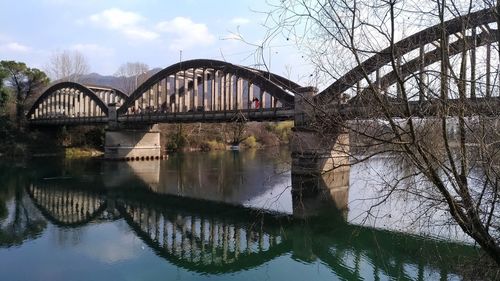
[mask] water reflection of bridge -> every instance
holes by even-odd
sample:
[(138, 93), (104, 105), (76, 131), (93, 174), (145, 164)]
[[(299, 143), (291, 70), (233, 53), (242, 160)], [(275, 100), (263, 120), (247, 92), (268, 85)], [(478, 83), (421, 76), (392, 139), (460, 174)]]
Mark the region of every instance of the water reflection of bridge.
[[(259, 213), (250, 209), (167, 195), (162, 195), (143, 189), (132, 193), (113, 189), (90, 190), (86, 188), (73, 188), (62, 180), (48, 183), (34, 183), (27, 188), (27, 192), (46, 219), (55, 224), (67, 227), (79, 227), (93, 222), (122, 217), (139, 238), (159, 256), (171, 263), (190, 271), (213, 274), (236, 272), (257, 267), (288, 253), (296, 259), (309, 263), (317, 260), (327, 265), (339, 278), (347, 280), (360, 280), (372, 273), (376, 281), (383, 277), (401, 280), (422, 280), (432, 272), (439, 272), (440, 277), (446, 279), (448, 274), (453, 274), (454, 270), (446, 265), (454, 264), (457, 253), (470, 253), (473, 249), (467, 246), (437, 241), (425, 241), (417, 237), (349, 225), (344, 222), (342, 217), (314, 218), (309, 224), (301, 220), (297, 221), (289, 216), (278, 216), (267, 213)], [(440, 260), (434, 257), (439, 252)]]
[(28, 189), (28, 193), (36, 206), (42, 213), (46, 219), (55, 225), (63, 227), (74, 227), (84, 225), (98, 218), (107, 207), (107, 203), (104, 196), (93, 190), (79, 189), (61, 189), (61, 185), (55, 184), (53, 185), (49, 184), (42, 187), (38, 185), (30, 185)]
[(164, 257), (170, 262), (187, 269), (198, 272), (217, 273), (233, 272), (253, 268), (286, 252), (289, 247), (282, 232), (279, 228), (274, 228), (264, 224), (262, 220), (243, 222), (233, 217), (227, 216), (207, 216), (192, 212), (164, 206), (150, 206), (127, 200), (119, 205), (120, 212), (138, 236), (160, 256)]

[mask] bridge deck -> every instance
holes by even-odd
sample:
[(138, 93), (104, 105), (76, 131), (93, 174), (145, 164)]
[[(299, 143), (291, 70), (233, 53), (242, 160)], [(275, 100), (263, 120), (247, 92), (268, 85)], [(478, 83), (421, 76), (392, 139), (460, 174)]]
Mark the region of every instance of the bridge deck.
[[(215, 122), (232, 122), (238, 119), (240, 120), (261, 122), (264, 121), (280, 121), (293, 120), (294, 116), (294, 110), (290, 108), (267, 108), (263, 109), (240, 110), (222, 111), (181, 112), (177, 113), (168, 112), (164, 113), (160, 112), (153, 112), (141, 114), (127, 115), (118, 116), (118, 122), (121, 124), (135, 124), (140, 123), (144, 124), (165, 123), (189, 123), (202, 122), (206, 123)], [(69, 117), (61, 116), (57, 118), (49, 118), (29, 120), (30, 124), (43, 126), (76, 125), (89, 125), (106, 124), (108, 121), (108, 117)]]

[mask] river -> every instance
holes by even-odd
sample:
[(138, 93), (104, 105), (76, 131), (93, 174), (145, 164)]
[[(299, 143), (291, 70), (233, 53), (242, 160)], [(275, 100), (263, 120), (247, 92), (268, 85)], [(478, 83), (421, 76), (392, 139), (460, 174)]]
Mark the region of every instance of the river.
[[(391, 158), (378, 157), (337, 173), (327, 196), (298, 197), (294, 192), (297, 180), (290, 175), (290, 153), (285, 149), (269, 149), (202, 153), (196, 152), (170, 155), (166, 160), (142, 162), (110, 162), (98, 160), (67, 160), (59, 158), (36, 158), (26, 163), (0, 163), (0, 280), (310, 280), (462, 280), (461, 264), (463, 260), (477, 258), (478, 250), (450, 221), (443, 211), (424, 216), (418, 210), (421, 203), (405, 195), (396, 195), (374, 207), (384, 196), (384, 184), (390, 181)], [(319, 185), (329, 185), (325, 179)]]

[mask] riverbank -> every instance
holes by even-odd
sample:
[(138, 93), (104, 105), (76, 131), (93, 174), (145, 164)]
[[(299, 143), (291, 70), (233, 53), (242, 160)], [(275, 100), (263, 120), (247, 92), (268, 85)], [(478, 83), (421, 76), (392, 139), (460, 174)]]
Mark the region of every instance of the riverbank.
[(0, 157), (12, 159), (23, 159), (34, 157), (57, 156), (63, 156), (68, 158), (91, 157), (103, 155), (104, 133), (104, 127), (100, 126), (84, 126), (76, 128), (69, 128), (64, 127), (56, 128), (45, 128), (33, 129), (26, 127), (18, 127), (8, 118), (4, 116), (0, 120)]
[(287, 145), (290, 139), (293, 125), (292, 121), (271, 123), (269, 122), (230, 123), (226, 124), (160, 124), (159, 127), (161, 134), (161, 145), (168, 151), (198, 151), (227, 150), (231, 149), (231, 146), (237, 144), (241, 149), (250, 148), (260, 148)]
[[(260, 122), (217, 124), (160, 124), (161, 146), (166, 152), (185, 151), (217, 151), (230, 150), (235, 148), (242, 149), (258, 149), (285, 145), (289, 143), (293, 122), (287, 121), (285, 122)], [(103, 155), (104, 148), (105, 126), (85, 126), (30, 129), (26, 128), (18, 128), (7, 118), (3, 118), (0, 123), (0, 157), (17, 159), (22, 158), (63, 155), (68, 158), (99, 157)]]

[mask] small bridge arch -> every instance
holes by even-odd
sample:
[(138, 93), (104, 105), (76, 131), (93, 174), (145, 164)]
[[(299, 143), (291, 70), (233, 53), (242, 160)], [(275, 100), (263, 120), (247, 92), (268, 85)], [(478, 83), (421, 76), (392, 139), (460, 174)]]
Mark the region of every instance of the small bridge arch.
[(118, 89), (114, 88), (106, 87), (95, 85), (88, 85), (86, 84), (85, 86), (95, 93), (99, 98), (100, 99), (107, 105), (111, 103), (115, 103), (118, 107), (124, 104), (128, 97), (125, 93)]
[(106, 116), (108, 113), (108, 109), (105, 103), (97, 96), (95, 92), (83, 85), (73, 82), (62, 82), (53, 85), (46, 89), (40, 97), (35, 102), (27, 115), (28, 119), (49, 118), (64, 116), (75, 117), (98, 116)]
[(40, 211), (45, 218), (53, 224), (62, 227), (72, 227), (83, 226), (99, 217), (107, 208), (107, 203), (103, 195), (93, 190), (79, 189), (70, 189), (64, 186), (43, 184), (32, 184), (27, 188), (27, 192), (35, 205)]

